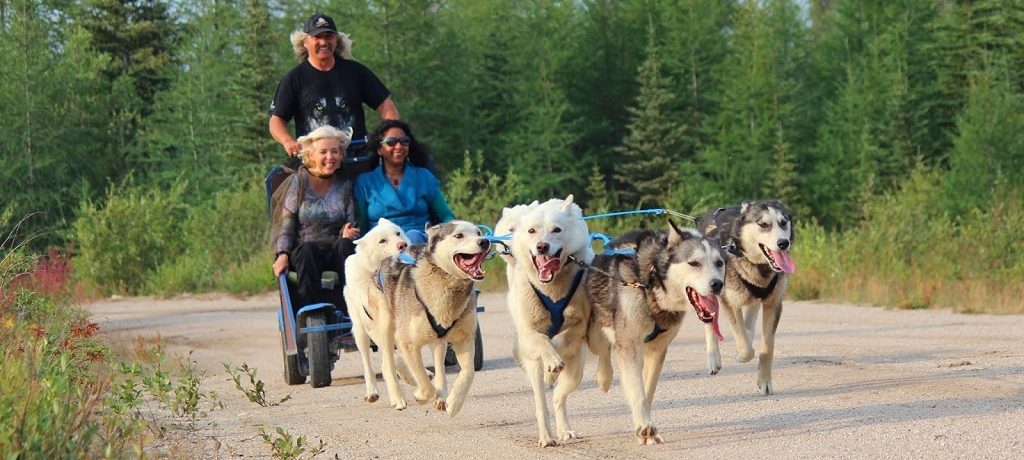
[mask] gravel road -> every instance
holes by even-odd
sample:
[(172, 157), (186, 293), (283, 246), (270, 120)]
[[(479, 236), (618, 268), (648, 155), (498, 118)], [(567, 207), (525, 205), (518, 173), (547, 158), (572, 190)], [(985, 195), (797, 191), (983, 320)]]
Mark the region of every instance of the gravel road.
[[(782, 458), (1023, 458), (1024, 446), (1024, 316), (964, 315), (945, 310), (891, 310), (874, 307), (810, 302), (787, 302), (777, 338), (773, 396), (759, 396), (755, 386), (756, 360), (742, 365), (731, 358), (736, 346), (724, 324), (723, 369), (716, 377), (706, 374), (702, 325), (689, 315), (670, 350), (653, 407), (653, 419), (666, 444), (644, 447), (635, 444), (628, 411), (617, 380), (607, 395), (594, 386), (595, 361), (591, 356), (581, 388), (568, 399), (571, 421), (582, 438), (557, 447), (538, 448), (530, 385), (510, 355), (515, 333), (502, 294), (486, 294), (480, 299), (487, 311), (479, 315), (484, 341), (484, 369), (478, 373), (462, 411), (454, 420), (428, 406), (416, 405), (407, 386), (411, 407), (401, 412), (388, 407), (385, 386), (380, 383), (381, 401), (365, 404), (358, 353), (344, 353), (334, 369), (332, 387), (287, 386), (282, 382), (275, 294), (242, 299), (214, 296), (169, 299), (133, 298), (107, 300), (86, 305), (112, 341), (161, 334), (172, 353), (192, 355), (208, 373), (202, 389), (217, 392), (225, 407), (208, 413), (195, 434), (184, 434), (173, 455), (200, 458), (270, 458), (270, 450), (258, 435), (259, 425), (276, 426), (327, 444), (326, 458), (516, 458), (584, 457), (589, 458), (767, 457)], [(293, 395), (284, 405), (264, 408), (249, 402), (227, 379), (221, 362), (257, 367), (270, 399)]]

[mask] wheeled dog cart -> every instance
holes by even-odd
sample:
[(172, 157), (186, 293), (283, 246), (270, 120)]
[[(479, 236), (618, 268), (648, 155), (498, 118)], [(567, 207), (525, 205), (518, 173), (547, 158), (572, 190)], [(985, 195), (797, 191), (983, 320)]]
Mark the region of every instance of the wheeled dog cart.
[[(284, 381), (290, 385), (304, 384), (308, 376), (312, 388), (329, 386), (332, 380), (331, 372), (341, 353), (357, 350), (352, 334), (352, 322), (345, 313), (344, 298), (341, 292), (342, 281), (338, 272), (326, 271), (321, 274), (322, 287), (335, 293), (328, 302), (297, 306), (291, 290), (296, 284), (296, 274), (292, 272), (282, 273), (278, 278), (280, 304), (278, 315), (282, 354)], [(265, 178), (268, 218), (272, 224), (272, 199), (274, 192), (291, 174), (282, 167), (278, 166), (270, 171)], [(351, 176), (357, 171), (372, 169), (367, 167), (369, 160), (365, 157), (345, 158), (346, 175)], [(479, 324), (476, 326), (474, 369), (481, 370), (483, 362), (482, 338)], [(453, 353), (449, 350), (445, 365), (456, 364)], [(484, 311), (484, 307), (476, 306), (478, 312)]]

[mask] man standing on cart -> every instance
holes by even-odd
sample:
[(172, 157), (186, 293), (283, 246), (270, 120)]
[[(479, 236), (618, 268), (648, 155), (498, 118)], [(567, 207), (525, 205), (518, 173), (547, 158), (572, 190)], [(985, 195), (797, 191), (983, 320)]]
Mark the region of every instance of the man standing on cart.
[[(309, 17), (302, 29), (291, 33), (290, 40), (299, 63), (281, 79), (270, 107), (269, 131), (272, 136), (285, 150), (288, 156), (285, 165), (294, 170), (299, 166), (298, 155), (302, 148), (296, 139), (322, 126), (329, 125), (344, 130), (351, 128), (353, 137), (345, 157), (355, 158), (365, 144), (366, 132), (363, 104), (376, 110), (382, 119), (399, 119), (399, 114), (387, 88), (372, 71), (352, 58), (350, 37), (346, 34), (339, 33), (333, 19), (326, 15), (318, 13)], [(290, 133), (287, 124), (294, 119), (295, 134)], [(361, 171), (345, 171), (350, 178)]]

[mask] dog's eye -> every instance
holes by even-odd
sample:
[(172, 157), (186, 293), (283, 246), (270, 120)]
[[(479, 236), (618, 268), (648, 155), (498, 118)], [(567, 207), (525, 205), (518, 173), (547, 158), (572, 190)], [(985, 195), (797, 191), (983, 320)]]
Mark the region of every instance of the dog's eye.
[(463, 239), (464, 237), (465, 236), (461, 233), (458, 233), (453, 236), (457, 239)]
[(529, 234), (535, 234), (536, 232), (536, 230), (534, 228), (530, 228), (528, 231)]
[(384, 244), (386, 243), (386, 239), (381, 239), (379, 242), (379, 244)]
[(401, 236), (401, 232), (396, 232), (395, 235), (400, 237)]
[(560, 227), (556, 227), (551, 231), (554, 233), (560, 233), (562, 231)]
[(724, 266), (724, 261), (720, 259), (715, 262), (716, 267), (720, 268)]
[(692, 267), (700, 267), (701, 265), (702, 264), (698, 261), (691, 261), (687, 263)]
[(788, 223), (786, 220), (781, 220), (783, 221), (780, 221), (779, 225), (781, 229), (785, 229)]
[(761, 222), (757, 224), (763, 229), (766, 229), (770, 227), (770, 224), (766, 222)]

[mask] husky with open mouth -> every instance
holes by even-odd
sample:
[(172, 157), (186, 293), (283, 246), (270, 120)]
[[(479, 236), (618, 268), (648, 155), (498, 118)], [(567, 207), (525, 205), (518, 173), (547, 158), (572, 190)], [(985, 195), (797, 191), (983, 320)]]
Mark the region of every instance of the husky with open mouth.
[[(474, 343), (477, 324), (473, 295), (474, 283), (483, 279), (485, 274), (482, 265), (490, 249), (490, 243), (475, 224), (463, 221), (453, 221), (431, 227), (426, 230), (428, 243), (410, 248), (415, 263), (410, 264), (398, 258), (391, 259), (385, 271), (383, 288), (394, 319), (395, 341), (416, 382), (415, 399), (422, 404), (432, 400), (435, 408), (453, 417), (459, 412), (474, 378)], [(449, 395), (444, 370), (444, 356), (449, 342), (461, 368)], [(423, 346), (433, 347), (435, 375), (432, 382), (423, 364), (421, 352)], [(398, 398), (405, 400), (399, 391)]]
[[(517, 342), (513, 351), (517, 362), (525, 371), (532, 386), (541, 447), (554, 446), (557, 441), (568, 441), (578, 437), (569, 424), (565, 400), (578, 386), (582, 379), (585, 360), (584, 344), (591, 309), (582, 288), (586, 272), (572, 259), (588, 263), (595, 257), (590, 245), (588, 226), (582, 219), (582, 211), (570, 195), (565, 199), (553, 199), (532, 208), (519, 218), (511, 237), (511, 251), (515, 261), (508, 296), (509, 310), (517, 331)], [(552, 436), (549, 425), (550, 419), (544, 388), (557, 382), (553, 394), (557, 438)]]
[(633, 248), (636, 254), (614, 253), (610, 255), (598, 255), (592, 262), (585, 286), (592, 308), (588, 339), (589, 348), (598, 358), (597, 384), (606, 393), (612, 382), (612, 354), (616, 359), (625, 398), (632, 412), (635, 436), (640, 445), (658, 444), (663, 441), (651, 419), (651, 407), (669, 345), (678, 333), (684, 314), (692, 308), (698, 319), (717, 331), (719, 303), (718, 297), (724, 285), (725, 267), (724, 257), (717, 244), (691, 229), (681, 229), (670, 221), (668, 231), (643, 230), (628, 233), (610, 243), (610, 247), (618, 249)]
[[(729, 320), (737, 345), (737, 361), (748, 362), (755, 356), (752, 342), (758, 311), (762, 311), (762, 343), (759, 361), (757, 384), (760, 393), (766, 395), (773, 392), (772, 369), (776, 334), (782, 311), (782, 304), (788, 281), (788, 276), (796, 271), (796, 265), (790, 254), (794, 237), (794, 223), (790, 213), (778, 200), (745, 202), (741, 206), (715, 209), (700, 218), (697, 223), (698, 229), (725, 249), (727, 253), (727, 266), (726, 285), (721, 297), (723, 313)], [(706, 333), (708, 371), (715, 375), (721, 368), (721, 357), (717, 340), (712, 337), (714, 333), (709, 326)]]

